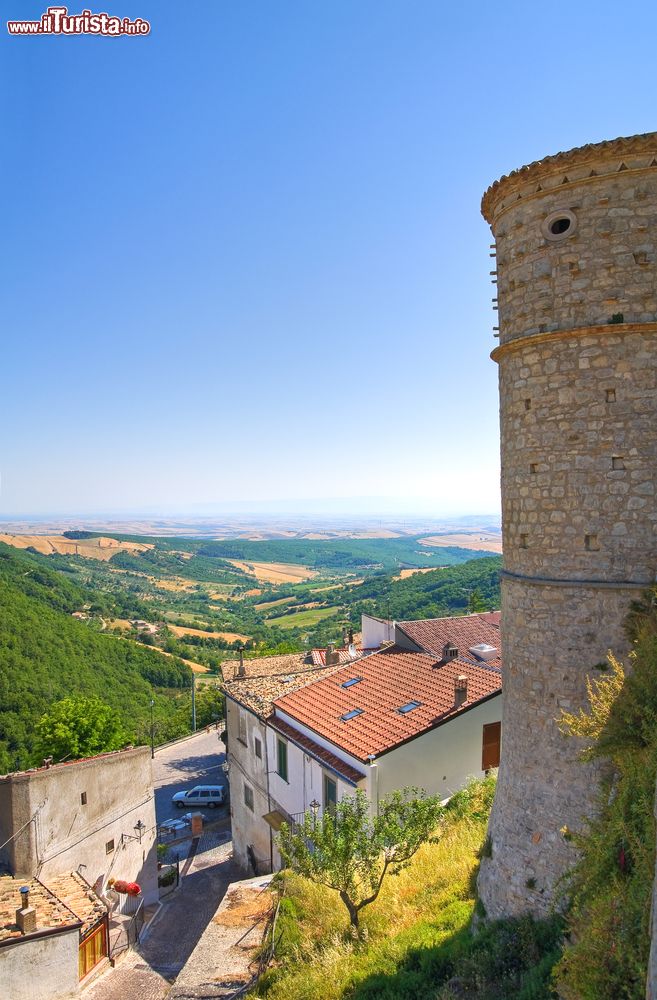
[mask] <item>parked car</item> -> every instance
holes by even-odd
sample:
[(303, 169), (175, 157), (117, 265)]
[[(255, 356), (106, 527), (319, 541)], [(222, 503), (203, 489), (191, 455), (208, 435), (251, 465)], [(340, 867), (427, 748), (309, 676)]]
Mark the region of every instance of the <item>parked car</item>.
[(172, 798), (172, 802), (177, 808), (205, 806), (209, 808), (214, 808), (224, 803), (225, 799), (225, 791), (222, 786), (212, 785), (199, 785), (189, 790), (175, 793)]

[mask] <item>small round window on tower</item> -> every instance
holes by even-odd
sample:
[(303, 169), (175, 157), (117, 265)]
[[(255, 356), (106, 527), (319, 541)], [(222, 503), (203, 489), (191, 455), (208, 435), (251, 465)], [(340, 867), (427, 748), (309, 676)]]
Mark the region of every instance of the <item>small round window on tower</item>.
[(567, 232), (571, 226), (571, 220), (565, 217), (561, 217), (550, 224), (550, 232), (554, 235), (560, 235)]
[(551, 242), (555, 242), (573, 235), (577, 227), (577, 219), (574, 213), (569, 210), (564, 209), (552, 213), (544, 220), (541, 227), (544, 237)]

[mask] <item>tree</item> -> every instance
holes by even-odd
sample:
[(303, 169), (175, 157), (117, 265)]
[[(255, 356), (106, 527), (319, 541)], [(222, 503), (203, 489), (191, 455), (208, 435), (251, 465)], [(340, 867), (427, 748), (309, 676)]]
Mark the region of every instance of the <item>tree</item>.
[(72, 760), (118, 749), (125, 745), (126, 737), (112, 708), (99, 698), (95, 697), (70, 697), (54, 703), (36, 724), (37, 744), (42, 756), (52, 756), (56, 762), (64, 759)]
[(306, 811), (302, 822), (293, 827), (283, 824), (278, 837), (278, 846), (285, 863), (307, 878), (337, 891), (348, 912), (351, 925), (358, 928), (360, 911), (376, 899), (387, 875), (395, 875), (405, 868), (423, 843), (431, 842), (443, 810), (438, 797), (428, 797), (419, 789), (409, 787), (380, 799), (378, 815), (370, 818), (370, 803), (362, 790), (340, 800), (333, 810), (325, 809), (321, 819)]

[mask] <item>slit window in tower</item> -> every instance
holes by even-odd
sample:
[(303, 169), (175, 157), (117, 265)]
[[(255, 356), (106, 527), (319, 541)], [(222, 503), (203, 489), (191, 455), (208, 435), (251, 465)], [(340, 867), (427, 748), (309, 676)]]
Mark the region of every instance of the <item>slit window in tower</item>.
[(625, 470), (625, 465), (624, 460), (622, 456), (612, 456), (612, 470)]
[(538, 463), (530, 463), (529, 470), (531, 475), (532, 474), (537, 474), (539, 470), (538, 469)]
[(529, 398), (525, 398), (524, 401), (524, 405), (525, 411), (529, 411), (531, 408), (531, 399)]
[(527, 549), (528, 547), (528, 533), (520, 533), (520, 548)]
[(605, 392), (606, 398), (606, 402), (610, 403), (616, 401), (616, 392), (615, 388), (607, 388)]
[(599, 551), (600, 546), (597, 534), (585, 534), (585, 547), (586, 551)]

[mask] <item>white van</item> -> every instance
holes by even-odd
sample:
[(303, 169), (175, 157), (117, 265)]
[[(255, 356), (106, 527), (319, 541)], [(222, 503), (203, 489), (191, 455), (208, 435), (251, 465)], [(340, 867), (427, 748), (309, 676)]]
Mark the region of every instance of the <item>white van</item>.
[(225, 799), (225, 791), (222, 786), (212, 785), (199, 785), (187, 791), (181, 791), (174, 794), (172, 798), (173, 803), (177, 808), (205, 806), (209, 808), (214, 808), (224, 803)]

